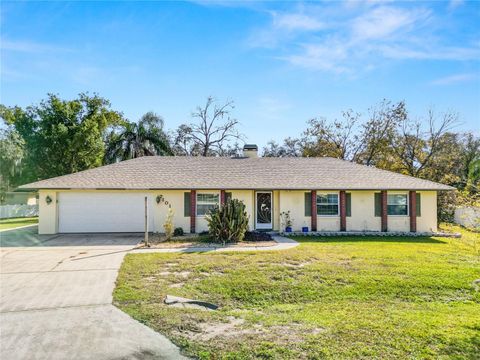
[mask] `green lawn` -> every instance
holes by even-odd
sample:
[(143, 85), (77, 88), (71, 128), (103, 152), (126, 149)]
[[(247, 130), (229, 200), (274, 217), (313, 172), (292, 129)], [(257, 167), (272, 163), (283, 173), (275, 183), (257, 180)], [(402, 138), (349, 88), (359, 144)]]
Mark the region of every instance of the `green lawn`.
[(18, 227), (29, 225), (34, 225), (38, 223), (38, 217), (29, 217), (27, 218), (18, 218), (4, 219), (0, 219), (0, 230), (17, 228)]
[[(302, 245), (288, 251), (244, 253), (150, 254), (128, 254), (122, 266), (114, 293), (114, 303), (130, 315), (168, 337), (181, 347), (187, 355), (203, 359), (255, 359), (430, 358), (478, 359), (480, 352), (480, 292), (475, 291), (472, 282), (480, 277), (480, 235), (463, 230), (463, 239), (437, 238), (296, 238)], [(167, 307), (162, 301), (166, 294), (206, 300), (220, 305), (220, 310), (208, 312)]]

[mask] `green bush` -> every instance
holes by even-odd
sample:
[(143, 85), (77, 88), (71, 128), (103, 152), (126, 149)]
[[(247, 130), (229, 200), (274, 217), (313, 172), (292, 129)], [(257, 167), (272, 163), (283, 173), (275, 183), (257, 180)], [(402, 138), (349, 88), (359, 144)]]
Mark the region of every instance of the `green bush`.
[(183, 228), (182, 227), (178, 227), (174, 229), (173, 236), (175, 237), (179, 236), (183, 236), (184, 234)]
[(248, 216), (245, 210), (245, 206), (243, 202), (236, 199), (232, 199), (227, 201), (224, 205), (216, 208), (209, 213), (206, 217), (207, 223), (208, 221), (209, 232), (216, 241), (225, 243), (242, 241), (248, 228)]

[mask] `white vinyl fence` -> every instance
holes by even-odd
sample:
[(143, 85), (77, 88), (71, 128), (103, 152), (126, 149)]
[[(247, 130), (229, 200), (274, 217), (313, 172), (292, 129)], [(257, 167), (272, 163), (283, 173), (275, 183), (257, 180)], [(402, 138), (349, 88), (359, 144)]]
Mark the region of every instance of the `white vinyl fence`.
[(459, 224), (468, 228), (473, 228), (480, 229), (480, 207), (461, 207), (456, 209), (455, 210), (454, 219), (455, 223)]
[(0, 219), (6, 218), (25, 217), (29, 217), (38, 216), (38, 205), (0, 205)]

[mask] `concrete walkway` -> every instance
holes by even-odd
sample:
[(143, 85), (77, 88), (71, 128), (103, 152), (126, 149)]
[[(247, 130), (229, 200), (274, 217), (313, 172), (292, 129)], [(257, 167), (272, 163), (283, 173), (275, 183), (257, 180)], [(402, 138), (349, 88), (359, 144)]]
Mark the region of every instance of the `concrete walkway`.
[(39, 236), (36, 226), (0, 233), (0, 358), (9, 360), (30, 359), (182, 359), (179, 349), (165, 337), (136, 321), (112, 305), (112, 294), (120, 266), (126, 253), (167, 252), (240, 251), (255, 251), (286, 250), (299, 245), (291, 239), (275, 235), (276, 245), (268, 247), (235, 247), (131, 250), (143, 239), (137, 234), (107, 234), (59, 235)]
[(193, 247), (164, 249), (158, 248), (142, 248), (136, 249), (129, 251), (132, 253), (183, 253), (206, 252), (228, 252), (232, 251), (236, 252), (249, 251), (264, 251), (287, 250), (295, 247), (299, 245), (299, 243), (291, 239), (278, 235), (272, 235), (273, 240), (278, 243), (272, 246), (266, 246), (260, 247), (254, 246), (236, 247), (232, 245), (221, 246), (215, 247), (210, 246), (208, 247)]
[(9, 360), (28, 359), (182, 359), (179, 350), (167, 338), (136, 321), (112, 305), (112, 293), (120, 266), (126, 253), (134, 247), (141, 238), (136, 235), (72, 235), (38, 236), (35, 229), (30, 228), (0, 234), (1, 246), (0, 253), (0, 358)]

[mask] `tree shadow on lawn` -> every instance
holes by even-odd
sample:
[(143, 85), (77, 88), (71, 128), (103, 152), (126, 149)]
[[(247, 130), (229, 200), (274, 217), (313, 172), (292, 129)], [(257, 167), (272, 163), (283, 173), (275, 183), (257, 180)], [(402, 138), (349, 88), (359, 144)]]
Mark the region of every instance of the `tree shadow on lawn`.
[[(443, 349), (443, 353), (448, 356), (471, 360), (480, 358), (477, 356), (480, 352), (480, 336), (477, 334), (468, 338), (458, 339), (452, 340), (446, 344), (445, 348)], [(480, 325), (475, 326), (463, 326), (465, 328), (476, 331), (480, 330)]]
[(292, 239), (301, 243), (315, 243), (319, 242), (324, 243), (337, 243), (360, 242), (374, 242), (397, 243), (409, 243), (416, 244), (420, 243), (441, 244), (446, 244), (447, 242), (442, 240), (436, 239), (432, 237), (418, 237), (384, 236), (333, 236), (317, 237), (300, 236), (296, 237), (291, 237)]

